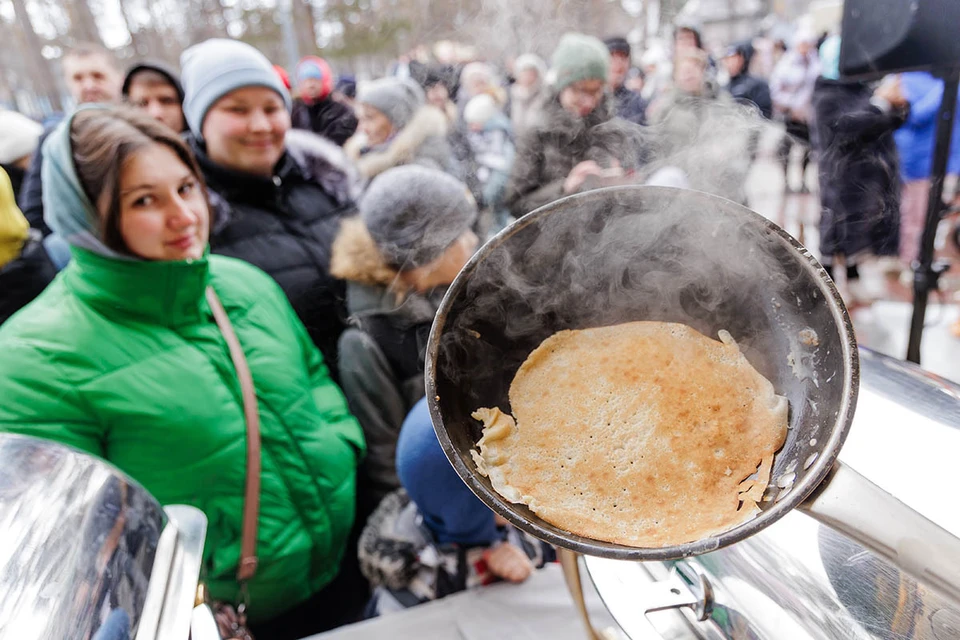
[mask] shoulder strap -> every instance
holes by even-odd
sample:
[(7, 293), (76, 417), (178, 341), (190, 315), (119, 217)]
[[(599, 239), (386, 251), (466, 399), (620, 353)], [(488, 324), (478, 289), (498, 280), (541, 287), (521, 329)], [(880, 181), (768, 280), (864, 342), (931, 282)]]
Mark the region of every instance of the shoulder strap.
[(214, 289), (208, 286), (206, 290), (206, 298), (219, 328), (228, 346), (241, 388), (247, 433), (246, 464), (246, 476), (240, 560), (237, 573), (237, 580), (242, 583), (247, 581), (253, 577), (257, 568), (256, 545), (260, 492), (260, 472), (261, 464), (259, 411), (252, 377), (242, 348), (227, 314)]

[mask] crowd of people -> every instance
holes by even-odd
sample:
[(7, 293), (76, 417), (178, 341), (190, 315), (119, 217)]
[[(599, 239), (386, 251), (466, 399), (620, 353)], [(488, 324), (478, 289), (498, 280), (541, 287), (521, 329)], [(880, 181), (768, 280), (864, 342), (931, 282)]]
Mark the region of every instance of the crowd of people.
[[(608, 185), (648, 182), (701, 189), (740, 201), (765, 121), (779, 121), (787, 133), (779, 149), (787, 191), (805, 191), (809, 183), (789, 179), (793, 145), (819, 162), (823, 264), (843, 264), (852, 280), (863, 256), (899, 256), (906, 267), (915, 257), (929, 183), (933, 128), (944, 85), (925, 73), (907, 73), (878, 87), (840, 81), (837, 38), (799, 31), (790, 46), (761, 41), (735, 43), (715, 56), (705, 48), (697, 24), (677, 24), (670, 55), (635, 54), (626, 38), (566, 34), (548, 62), (531, 53), (506, 61), (401, 60), (384, 78), (358, 83), (317, 56), (307, 56), (288, 74), (247, 43), (210, 39), (184, 51), (179, 69), (144, 60), (122, 73), (108, 50), (79, 45), (61, 58), (65, 82), (78, 108), (48, 130), (17, 112), (0, 110), (0, 430), (56, 440), (110, 461), (166, 504), (195, 504), (209, 518), (203, 576), (215, 601), (237, 604), (243, 592), (249, 628), (260, 638), (296, 638), (498, 580), (522, 582), (554, 552), (496, 517), (457, 478), (434, 437), (424, 397), (424, 354), (431, 324), (446, 288), (482, 242), (517, 218), (565, 196)], [(255, 386), (261, 445), (256, 573), (239, 581), (249, 417), (227, 333), (236, 334)], [(953, 153), (950, 172), (960, 172), (960, 153)]]

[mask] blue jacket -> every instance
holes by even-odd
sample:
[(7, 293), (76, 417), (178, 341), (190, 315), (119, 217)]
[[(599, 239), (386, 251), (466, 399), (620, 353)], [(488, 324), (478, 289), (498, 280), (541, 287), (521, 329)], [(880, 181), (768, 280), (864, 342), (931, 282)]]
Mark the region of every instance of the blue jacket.
[[(901, 88), (911, 107), (909, 116), (905, 124), (894, 134), (900, 155), (901, 176), (904, 182), (929, 178), (932, 170), (932, 158), (935, 141), (937, 114), (943, 97), (943, 81), (926, 72), (909, 72), (901, 75)], [(960, 118), (954, 118), (953, 138), (948, 166), (948, 174), (960, 174)]]

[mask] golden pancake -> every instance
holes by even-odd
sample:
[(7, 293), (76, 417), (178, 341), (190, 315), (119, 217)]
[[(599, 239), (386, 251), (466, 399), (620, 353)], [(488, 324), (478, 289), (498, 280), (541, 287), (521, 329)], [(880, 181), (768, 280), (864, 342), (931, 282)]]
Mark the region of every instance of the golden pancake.
[(559, 332), (543, 342), (522, 364), (509, 389), (513, 417), (496, 409), (479, 409), (473, 416), (484, 423), (483, 435), (473, 456), (480, 473), (489, 476), (496, 491), (510, 502), (522, 503), (547, 522), (577, 535), (637, 547), (665, 547), (698, 540), (726, 531), (753, 517), (770, 477), (774, 455), (786, 440), (788, 403), (749, 363), (727, 332), (720, 332), (721, 341), (713, 340), (680, 323), (634, 322), (601, 328)]

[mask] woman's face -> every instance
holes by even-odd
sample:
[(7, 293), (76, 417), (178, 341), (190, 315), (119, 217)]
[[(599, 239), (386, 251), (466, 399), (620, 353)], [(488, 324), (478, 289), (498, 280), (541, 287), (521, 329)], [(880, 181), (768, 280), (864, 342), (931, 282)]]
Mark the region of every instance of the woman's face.
[(274, 168), (284, 152), (284, 138), (291, 125), (290, 115), (280, 95), (266, 87), (245, 87), (231, 92), (217, 101), (209, 110), (202, 125), (202, 133), (209, 157), (213, 162), (232, 170), (268, 177), (272, 176)]
[(375, 146), (381, 144), (387, 140), (393, 132), (393, 127), (389, 119), (381, 112), (375, 108), (366, 104), (360, 103), (357, 110), (358, 120), (358, 129), (367, 137), (367, 141), (370, 146)]
[(582, 118), (587, 116), (595, 110), (602, 100), (606, 86), (604, 80), (596, 79), (594, 80), (583, 80), (572, 84), (561, 91), (560, 100), (562, 107), (571, 114)]
[(517, 75), (517, 82), (520, 86), (529, 88), (537, 85), (540, 79), (540, 75), (538, 70), (534, 68), (526, 68)]
[(207, 244), (209, 228), (209, 210), (198, 179), (171, 148), (159, 143), (155, 143), (136, 152), (123, 164), (120, 175), (120, 232), (129, 250), (135, 255), (148, 260), (167, 261), (202, 258)]

